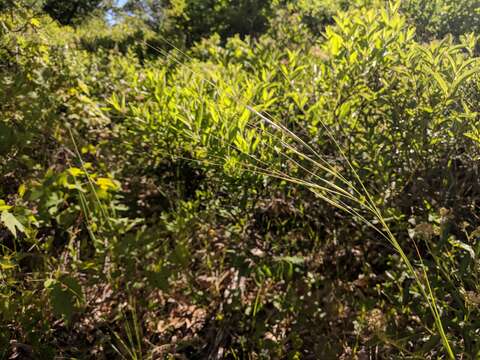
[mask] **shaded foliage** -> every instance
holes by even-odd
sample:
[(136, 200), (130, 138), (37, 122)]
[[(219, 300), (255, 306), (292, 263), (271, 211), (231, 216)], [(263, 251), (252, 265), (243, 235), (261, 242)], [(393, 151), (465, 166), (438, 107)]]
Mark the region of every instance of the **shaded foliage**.
[(95, 10), (99, 8), (99, 6), (102, 2), (102, 0), (46, 0), (43, 6), (43, 9), (49, 16), (58, 21), (63, 25), (70, 25), (74, 24), (88, 16)]
[[(72, 14), (76, 28), (61, 25), (26, 3), (10, 2), (0, 13), (0, 181), (0, 356), (103, 358), (123, 357), (248, 358), (440, 358), (446, 355), (428, 305), (414, 276), (389, 242), (359, 218), (378, 221), (363, 207), (351, 215), (324, 201), (325, 186), (312, 189), (312, 185), (345, 187), (339, 173), (360, 188), (356, 172), (418, 273), (426, 272), (454, 353), (465, 358), (478, 358), (480, 346), (477, 340), (480, 293), (478, 277), (480, 189), (478, 183), (478, 161), (480, 157), (479, 110), (479, 59), (475, 57), (476, 35), (465, 35), (455, 5), (430, 14), (431, 1), (387, 4), (383, 1), (209, 2), (185, 0), (163, 4), (151, 0), (127, 4), (128, 15), (109, 25), (102, 16), (75, 23), (91, 10)], [(326, 200), (337, 201), (343, 193), (339, 191)], [(346, 197), (345, 206), (355, 206), (354, 199)], [(347, 194), (355, 194), (355, 187), (347, 187)], [(476, 9), (474, 1), (463, 6)]]

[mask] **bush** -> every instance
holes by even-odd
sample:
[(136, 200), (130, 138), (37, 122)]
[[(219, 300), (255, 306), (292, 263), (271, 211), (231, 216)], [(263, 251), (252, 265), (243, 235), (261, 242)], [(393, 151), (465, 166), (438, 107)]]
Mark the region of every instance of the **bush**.
[(478, 33), (480, 26), (480, 1), (476, 0), (462, 0), (453, 2), (442, 0), (410, 0), (402, 3), (402, 10), (410, 21), (415, 25), (418, 39), (422, 41), (428, 41), (432, 39), (440, 39), (451, 33), (457, 40), (461, 34), (473, 33)]
[[(0, 114), (0, 240), (0, 356), (105, 358), (118, 357), (257, 358), (448, 357), (449, 351), (437, 319), (440, 315), (452, 352), (477, 357), (480, 347), (476, 340), (479, 290), (477, 278), (479, 186), (478, 60), (475, 56), (476, 36), (466, 35), (422, 43), (403, 2), (387, 6), (377, 1), (333, 2), (218, 2), (211, 18), (193, 18), (206, 4), (186, 1), (169, 4), (170, 22), (160, 34), (135, 17), (125, 17), (112, 27), (102, 19), (92, 19), (74, 28), (61, 26), (23, 6), (1, 13)], [(185, 31), (189, 48), (175, 48), (178, 38), (162, 40), (168, 28)], [(236, 15), (260, 5), (258, 23)]]

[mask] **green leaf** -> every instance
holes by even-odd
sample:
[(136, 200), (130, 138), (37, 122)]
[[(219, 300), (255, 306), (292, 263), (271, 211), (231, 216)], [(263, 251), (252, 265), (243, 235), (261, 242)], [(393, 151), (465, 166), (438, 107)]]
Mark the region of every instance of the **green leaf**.
[(73, 176), (76, 177), (77, 177), (84, 174), (84, 171), (80, 169), (75, 167), (70, 167), (72, 168), (67, 169), (68, 173)]
[(300, 256), (285, 256), (281, 257), (275, 257), (274, 259), (277, 261), (282, 261), (293, 264), (294, 265), (300, 265), (304, 263), (305, 262), (305, 258)]
[(466, 132), (468, 133), (464, 133), (464, 135), (474, 141), (479, 143), (480, 145), (480, 135), (476, 133), (472, 132)]
[(331, 53), (335, 56), (336, 55), (340, 52), (343, 44), (343, 41), (341, 37), (337, 34), (332, 32), (329, 41), (328, 45), (329, 45)]
[(448, 86), (446, 82), (441, 75), (437, 72), (436, 72), (429, 70), (429, 72), (433, 77), (434, 78), (444, 94), (444, 95), (448, 95)]
[(6, 211), (11, 209), (12, 207), (13, 206), (6, 205), (5, 201), (1, 200), (0, 201), (0, 211)]
[(30, 24), (35, 27), (39, 27), (41, 23), (40, 22), (37, 18), (33, 18), (30, 20)]
[(60, 316), (64, 317), (67, 322), (70, 321), (74, 311), (74, 300), (72, 292), (62, 288), (60, 283), (56, 282), (51, 288), (49, 295), (52, 308), (56, 316), (60, 317)]
[(78, 81), (78, 85), (79, 87), (85, 94), (90, 95), (90, 93), (88, 87), (83, 81), (79, 80)]
[(0, 269), (3, 270), (9, 270), (15, 268), (16, 265), (10, 259), (6, 257), (2, 257), (4, 258), (0, 258)]
[(453, 82), (451, 90), (449, 95), (450, 97), (455, 94), (458, 89), (459, 86), (470, 77), (480, 72), (480, 67), (475, 67), (465, 72), (461, 75)]
[(14, 215), (7, 211), (2, 211), (2, 213), (0, 219), (5, 226), (14, 236), (15, 237), (17, 237), (17, 230), (23, 233), (25, 230), (24, 226), (20, 223)]
[(54, 279), (50, 278), (44, 281), (44, 287), (47, 289), (54, 288), (52, 287), (56, 284), (56, 280)]
[(176, 247), (171, 255), (171, 260), (175, 265), (179, 265), (184, 268), (187, 267), (191, 260), (189, 251), (186, 245), (182, 243), (177, 243)]
[(472, 260), (475, 260), (475, 252), (471, 246), (460, 241), (455, 239), (451, 239), (450, 242), (453, 246), (460, 248), (468, 252)]
[(67, 276), (63, 277), (62, 276), (61, 282), (65, 285), (66, 285), (68, 289), (72, 294), (76, 298), (80, 301), (83, 301), (83, 294), (81, 286), (75, 278)]

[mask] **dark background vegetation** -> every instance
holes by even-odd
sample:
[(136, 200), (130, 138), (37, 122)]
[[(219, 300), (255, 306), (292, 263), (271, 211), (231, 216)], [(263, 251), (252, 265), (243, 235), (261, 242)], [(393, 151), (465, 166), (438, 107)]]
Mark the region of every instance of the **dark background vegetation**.
[[(480, 355), (479, 322), (480, 191), (479, 180), (479, 91), (477, 45), (480, 23), (480, 1), (410, 0), (394, 3), (371, 0), (268, 0), (131, 0), (122, 5), (110, 0), (3, 0), (0, 9), (0, 358), (41, 359), (59, 358), (100, 359), (334, 359), (447, 358), (426, 302), (401, 258), (377, 232), (316, 196), (305, 186), (254, 170), (253, 164), (316, 184), (325, 174), (305, 157), (293, 163), (286, 156), (298, 155), (282, 141), (315, 158), (314, 150), (355, 183), (351, 162), (416, 269), (427, 273), (452, 348), (459, 359), (476, 359)], [(308, 143), (308, 147), (277, 134), (246, 108), (247, 104), (276, 120)], [(339, 142), (344, 158), (329, 134)]]

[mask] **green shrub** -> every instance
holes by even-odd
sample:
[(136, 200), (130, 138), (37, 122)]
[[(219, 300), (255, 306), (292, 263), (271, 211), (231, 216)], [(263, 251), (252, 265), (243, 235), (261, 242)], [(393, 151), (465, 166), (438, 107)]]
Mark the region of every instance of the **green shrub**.
[[(323, 47), (310, 49), (318, 58), (292, 51), (280, 52), (262, 40), (252, 47), (238, 39), (231, 40), (223, 50), (213, 40), (194, 50), (207, 57), (205, 63), (188, 62), (188, 73), (181, 67), (170, 77), (163, 71), (147, 76), (147, 94), (151, 94), (145, 104), (123, 108), (117, 98), (110, 100), (116, 113), (127, 115), (123, 123), (147, 144), (149, 154), (184, 154), (198, 160), (206, 159), (216, 162), (220, 160), (228, 174), (235, 174), (240, 168), (275, 177), (292, 176), (294, 181), (315, 181), (315, 174), (305, 170), (305, 157), (293, 162), (287, 158), (297, 156), (292, 138), (280, 133), (275, 136), (259, 114), (264, 111), (269, 117), (280, 121), (290, 130), (307, 137), (311, 147), (320, 154), (334, 154), (337, 150), (323, 128), (323, 123), (328, 127), (368, 188), (374, 190), (374, 200), (392, 219), (395, 231), (400, 232), (408, 227), (406, 218), (415, 214), (425, 214), (425, 202), (447, 207), (456, 205), (458, 210), (469, 207), (473, 199), (467, 197), (460, 200), (454, 193), (438, 191), (435, 181), (430, 187), (414, 190), (416, 183), (431, 175), (432, 169), (442, 169), (443, 173), (437, 181), (445, 185), (454, 180), (459, 164), (450, 160), (456, 157), (465, 168), (472, 165), (469, 155), (479, 151), (465, 134), (477, 120), (474, 102), (478, 60), (468, 58), (475, 48), (471, 37), (458, 47), (449, 39), (423, 47), (414, 40), (415, 29), (407, 27), (405, 19), (394, 12), (360, 7), (338, 15), (335, 27), (328, 27)], [(444, 311), (454, 311), (439, 289), (438, 302)], [(415, 306), (417, 312), (427, 321), (426, 308)], [(441, 277), (434, 276), (434, 289), (441, 288)], [(345, 164), (339, 165), (350, 179), (353, 175)], [(140, 126), (132, 125), (139, 119), (146, 119)], [(409, 211), (399, 201), (408, 201)], [(408, 253), (415, 258), (414, 247)], [(455, 191), (464, 192), (460, 186)]]
[(427, 41), (433, 39), (441, 39), (450, 34), (458, 39), (460, 35), (471, 33), (478, 33), (480, 29), (480, 2), (477, 0), (460, 0), (456, 1), (434, 0), (410, 0), (402, 2), (402, 10), (414, 26), (415, 24), (417, 37), (422, 41)]
[[(405, 3), (385, 6), (385, 2), (360, 0), (353, 2), (219, 2), (209, 18), (203, 10), (206, 3), (183, 1), (170, 3), (165, 25), (148, 27), (141, 18), (128, 17), (111, 26), (102, 19), (92, 19), (74, 28), (61, 26), (23, 6), (0, 13), (0, 95), (4, 101), (0, 107), (0, 357), (16, 356), (30, 346), (33, 357), (94, 358), (160, 356), (258, 358), (447, 357), (446, 338), (442, 344), (439, 316), (454, 354), (476, 358), (480, 350), (477, 339), (478, 293), (478, 166), (480, 139), (478, 117), (479, 82), (475, 35), (462, 35), (424, 43), (425, 28), (410, 27), (416, 20)], [(253, 5), (262, 7), (256, 22), (244, 14)], [(192, 48), (174, 47), (182, 43), (180, 29)], [(429, 37), (441, 29), (428, 25)], [(176, 36), (164, 38), (173, 29)]]

